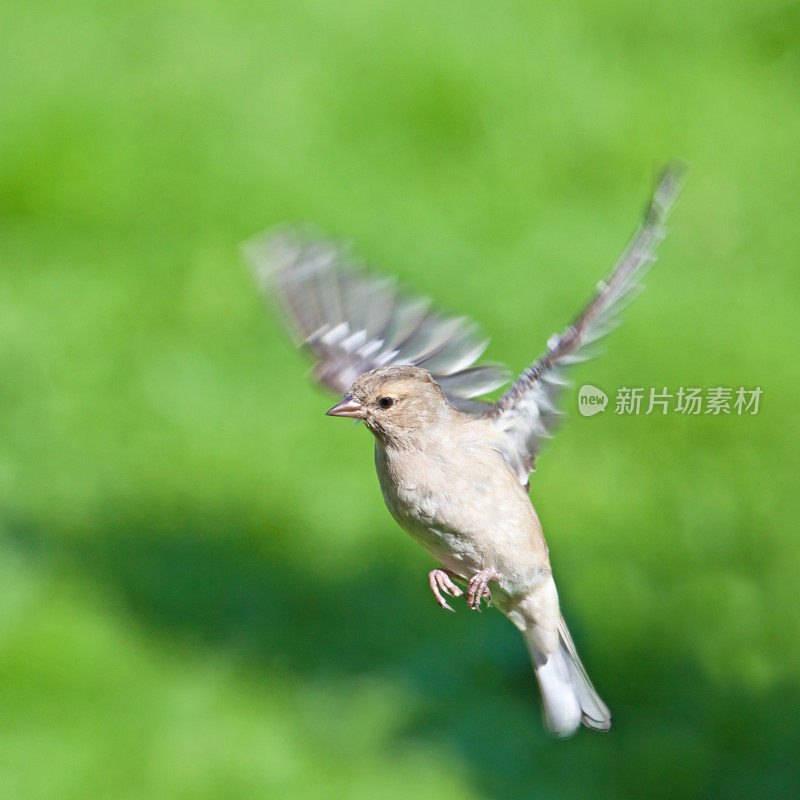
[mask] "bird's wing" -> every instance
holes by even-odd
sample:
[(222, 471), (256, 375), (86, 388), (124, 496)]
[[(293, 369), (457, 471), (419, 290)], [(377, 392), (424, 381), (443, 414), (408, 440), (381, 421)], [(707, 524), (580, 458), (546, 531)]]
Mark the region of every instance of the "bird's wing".
[(417, 365), (428, 369), (454, 406), (478, 414), (488, 406), (472, 400), (507, 383), (511, 375), (505, 367), (495, 364), (474, 365), (489, 343), (476, 324), (465, 317), (455, 317), (432, 310), (428, 300), (401, 290), (394, 280), (374, 275), (352, 259), (347, 250), (302, 228), (285, 228), (256, 237), (242, 247), (263, 293), (274, 296), (297, 343), (309, 351), (315, 360), (314, 374), (319, 383), (343, 395), (360, 375), (376, 367), (391, 365)]
[(591, 358), (590, 345), (620, 324), (620, 312), (643, 288), (640, 281), (655, 260), (657, 247), (665, 235), (665, 222), (683, 184), (688, 167), (684, 162), (673, 162), (662, 175), (643, 220), (628, 246), (607, 278), (598, 284), (595, 296), (573, 322), (560, 334), (554, 334), (548, 342), (547, 350), (539, 359), (526, 369), (498, 401), (483, 413), (504, 434), (507, 444), (503, 454), (522, 484), (526, 485), (543, 440), (551, 437), (562, 413), (558, 406), (559, 396), (568, 384), (564, 376), (564, 367)]

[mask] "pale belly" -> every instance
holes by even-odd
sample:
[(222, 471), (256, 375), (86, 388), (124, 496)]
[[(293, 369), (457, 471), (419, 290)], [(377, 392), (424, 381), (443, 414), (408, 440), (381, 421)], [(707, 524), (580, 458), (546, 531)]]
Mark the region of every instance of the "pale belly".
[(449, 530), (434, 520), (427, 524), (417, 517), (408, 513), (408, 504), (398, 498), (396, 493), (391, 489), (382, 491), (388, 509), (399, 525), (410, 535), (437, 561), (446, 569), (466, 579), (485, 567), (486, 560), (472, 537), (467, 537)]
[(428, 460), (420, 459), (422, 463), (403, 463), (401, 481), (382, 444), (376, 445), (376, 466), (385, 503), (395, 520), (444, 568), (465, 579), (483, 569), (492, 569), (502, 575), (501, 588), (510, 595), (525, 593), (549, 571), (547, 553), (538, 519), (524, 491), (513, 476), (500, 465), (489, 464), (487, 469), (458, 469), (459, 459), (448, 460), (446, 469), (439, 469)]

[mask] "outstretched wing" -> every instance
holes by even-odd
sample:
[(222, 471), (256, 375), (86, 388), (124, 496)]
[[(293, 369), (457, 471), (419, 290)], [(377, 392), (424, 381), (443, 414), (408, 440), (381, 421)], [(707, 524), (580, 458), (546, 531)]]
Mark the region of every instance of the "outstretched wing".
[(561, 415), (557, 403), (564, 387), (569, 384), (564, 377), (564, 367), (591, 357), (587, 347), (620, 324), (619, 312), (642, 291), (641, 279), (655, 260), (657, 247), (665, 235), (665, 222), (683, 184), (688, 167), (684, 162), (673, 162), (663, 173), (643, 220), (625, 251), (607, 278), (598, 284), (595, 296), (573, 322), (559, 335), (550, 338), (546, 352), (520, 375), (518, 379), (485, 414), (507, 435), (508, 448), (504, 455), (522, 484), (526, 485), (543, 440), (551, 437)]
[(434, 311), (428, 300), (402, 291), (394, 280), (374, 275), (352, 259), (348, 251), (301, 228), (287, 228), (263, 235), (245, 244), (243, 249), (261, 289), (275, 297), (298, 344), (309, 350), (315, 360), (314, 373), (319, 383), (343, 395), (360, 375), (374, 368), (389, 365), (417, 365), (428, 369), (451, 402), (464, 410), (479, 411), (487, 406), (470, 401), (509, 382), (510, 374), (504, 366), (494, 364), (474, 365), (489, 343), (475, 323), (464, 317), (455, 317)]

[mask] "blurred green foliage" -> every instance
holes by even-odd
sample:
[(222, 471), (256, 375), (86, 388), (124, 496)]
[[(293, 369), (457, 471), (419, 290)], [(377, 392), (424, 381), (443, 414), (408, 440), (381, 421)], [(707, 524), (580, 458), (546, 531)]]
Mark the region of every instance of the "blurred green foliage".
[[(799, 796), (800, 692), (797, 363), (800, 118), (800, 7), (795, 3), (430, 3), (74, 2), (6, 0), (0, 7), (0, 792), (2, 798), (615, 798)], [(658, 166), (675, 154), (694, 164), (659, 263), (604, 358), (579, 368), (576, 377), (614, 392), (618, 386), (762, 386), (762, 411), (756, 417), (578, 416), (570, 400), (570, 423), (540, 461), (532, 492), (548, 535), (565, 610), (589, 671), (615, 715), (613, 731), (556, 743), (543, 734), (528, 658), (515, 631), (497, 613), (444, 615), (428, 595), (426, 556), (390, 521), (376, 487), (368, 433), (322, 416), (331, 401), (304, 379), (301, 360), (260, 305), (237, 251), (239, 241), (278, 221), (307, 219), (354, 240), (363, 256), (483, 324), (495, 336), (488, 355), (522, 369), (579, 307), (631, 234)]]

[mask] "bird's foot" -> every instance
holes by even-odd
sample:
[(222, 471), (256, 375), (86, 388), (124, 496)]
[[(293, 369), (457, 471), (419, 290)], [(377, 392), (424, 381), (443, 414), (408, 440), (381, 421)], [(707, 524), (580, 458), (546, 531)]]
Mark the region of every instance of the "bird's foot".
[(491, 592), (488, 587), (488, 582), (492, 580), (498, 580), (502, 577), (492, 569), (486, 569), (478, 572), (471, 577), (468, 583), (467, 592), (467, 601), (470, 608), (480, 611), (480, 605), (483, 598), (487, 599), (487, 604), (492, 604)]
[(455, 611), (447, 602), (440, 592), (444, 592), (453, 597), (458, 597), (464, 593), (452, 580), (448, 572), (438, 568), (430, 571), (429, 576), (430, 586), (436, 600), (441, 607), (450, 611)]

